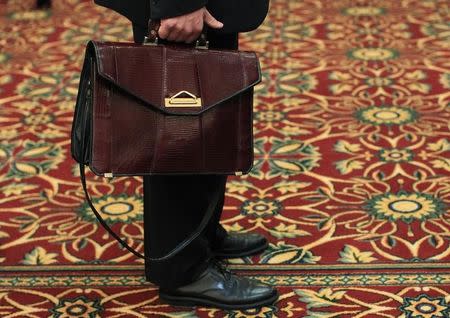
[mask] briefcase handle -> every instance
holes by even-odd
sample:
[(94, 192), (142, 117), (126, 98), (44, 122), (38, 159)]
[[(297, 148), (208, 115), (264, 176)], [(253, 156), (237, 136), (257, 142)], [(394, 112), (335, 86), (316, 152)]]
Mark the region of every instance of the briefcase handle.
[[(143, 44), (146, 45), (158, 45), (159, 41), (158, 33), (160, 26), (160, 20), (158, 19), (152, 20), (150, 19), (148, 23), (148, 34), (149, 35), (145, 36)], [(204, 27), (202, 32), (198, 39), (196, 40), (195, 44), (195, 48), (200, 49), (208, 49), (209, 45), (209, 41), (207, 39), (207, 29), (208, 29), (206, 24), (204, 24)]]

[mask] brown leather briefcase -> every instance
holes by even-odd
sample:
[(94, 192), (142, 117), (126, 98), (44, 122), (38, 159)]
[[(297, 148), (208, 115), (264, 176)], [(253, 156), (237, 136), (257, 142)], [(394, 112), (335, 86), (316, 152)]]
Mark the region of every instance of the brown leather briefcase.
[(182, 45), (141, 45), (132, 43), (90, 42), (87, 46), (78, 94), (72, 131), (72, 155), (77, 162), (88, 165), (95, 174), (107, 177), (133, 175), (174, 174), (245, 174), (251, 169), (253, 160), (252, 108), (253, 104), (253, 86), (262, 80), (256, 53), (227, 50), (211, 50)]
[(176, 45), (157, 45), (156, 31), (149, 33), (149, 45), (92, 41), (88, 43), (81, 75), (72, 129), (71, 144), (72, 157), (80, 164), (80, 175), (87, 202), (103, 227), (128, 250), (138, 257), (153, 261), (163, 261), (172, 257), (201, 234), (213, 213), (220, 194), (218, 190), (213, 194), (206, 212), (197, 229), (187, 238), (166, 255), (156, 258), (145, 257), (130, 246), (111, 229), (94, 206), (88, 192), (84, 166), (88, 165), (94, 173), (105, 177), (162, 174), (245, 174), (251, 169), (253, 161), (253, 137), (252, 128), (253, 88), (262, 78), (256, 53), (227, 50), (207, 50), (207, 41), (202, 36), (195, 47)]

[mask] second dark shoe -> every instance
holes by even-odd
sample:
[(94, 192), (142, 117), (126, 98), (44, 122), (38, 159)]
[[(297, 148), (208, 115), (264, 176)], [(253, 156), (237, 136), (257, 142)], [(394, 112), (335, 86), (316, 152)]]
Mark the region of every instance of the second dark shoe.
[(268, 243), (267, 239), (263, 236), (259, 234), (255, 233), (228, 233), (228, 234), (219, 245), (213, 247), (213, 252), (216, 257), (221, 258), (235, 258), (248, 256), (253, 255), (259, 253), (263, 251), (268, 247)]
[(170, 290), (160, 288), (159, 295), (162, 300), (174, 306), (196, 306), (213, 307), (228, 310), (237, 310), (255, 308), (273, 304), (278, 298), (278, 294), (277, 290), (270, 286), (255, 280), (235, 275), (230, 272), (222, 264), (213, 259), (210, 264), (197, 280), (187, 285)]

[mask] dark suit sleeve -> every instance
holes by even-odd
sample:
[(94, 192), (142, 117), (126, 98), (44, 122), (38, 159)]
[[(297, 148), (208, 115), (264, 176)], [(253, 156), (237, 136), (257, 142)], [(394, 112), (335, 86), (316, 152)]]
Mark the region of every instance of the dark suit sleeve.
[(179, 16), (193, 12), (207, 5), (208, 0), (149, 0), (151, 9), (151, 19), (162, 19)]

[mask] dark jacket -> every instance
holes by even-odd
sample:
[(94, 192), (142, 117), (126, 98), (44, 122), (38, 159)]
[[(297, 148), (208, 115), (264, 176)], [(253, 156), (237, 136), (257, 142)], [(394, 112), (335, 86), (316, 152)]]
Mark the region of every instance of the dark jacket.
[(224, 27), (219, 32), (224, 33), (245, 32), (254, 30), (262, 23), (268, 12), (269, 0), (169, 0), (94, 0), (95, 3), (112, 9), (123, 15), (135, 24), (141, 26), (146, 26), (149, 19), (159, 19), (173, 17), (189, 13), (206, 6), (213, 16), (218, 20), (224, 23)]

